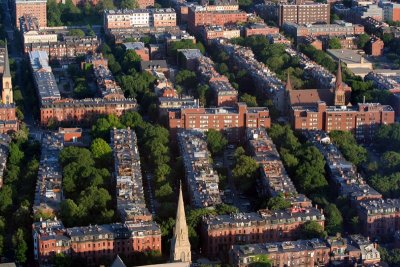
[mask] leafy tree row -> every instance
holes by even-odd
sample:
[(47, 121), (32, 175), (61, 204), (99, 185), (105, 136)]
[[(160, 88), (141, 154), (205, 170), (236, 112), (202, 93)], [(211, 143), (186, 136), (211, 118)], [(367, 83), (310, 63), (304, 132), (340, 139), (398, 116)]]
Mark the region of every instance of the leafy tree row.
[(375, 156), (370, 158), (370, 162), (365, 166), (364, 171), (368, 179), (369, 184), (379, 192), (383, 194), (384, 197), (396, 198), (400, 197), (400, 155), (399, 151), (400, 147), (400, 127), (398, 123), (390, 125), (384, 125), (380, 126), (374, 139), (371, 147), (374, 151)]
[[(305, 194), (314, 202), (324, 208), (324, 212), (327, 218), (325, 227), (328, 234), (332, 235), (342, 231), (343, 225), (343, 218), (341, 213), (338, 209), (335, 204), (330, 201), (333, 197), (333, 191), (332, 193), (325, 177), (325, 161), (322, 155), (317, 148), (309, 143), (301, 143), (292, 130), (288, 125), (283, 126), (278, 124), (274, 124), (269, 131), (269, 135), (278, 148), (279, 153), (288, 173), (299, 192)], [(268, 206), (272, 205), (283, 206), (288, 205), (280, 199), (274, 199), (272, 203), (267, 203)], [(274, 203), (278, 201), (278, 204)]]
[(61, 152), (59, 159), (63, 169), (63, 191), (66, 199), (61, 204), (61, 217), (65, 225), (69, 227), (92, 224), (101, 224), (113, 222), (114, 217), (114, 211), (112, 205), (112, 198), (110, 192), (112, 192), (110, 171), (102, 166), (114, 166), (111, 164), (103, 164), (112, 162), (110, 146), (102, 139), (98, 138), (93, 140), (90, 150), (89, 149), (72, 146), (64, 148)]
[(39, 163), (38, 161), (39, 153), (39, 144), (28, 139), (27, 129), (23, 128), (21, 131), (13, 135), (13, 140), (9, 148), (9, 156), (7, 162), (4, 178), (4, 184), (0, 191), (0, 256), (15, 260), (18, 264), (23, 264), (27, 262), (30, 255), (28, 249), (28, 244), (32, 244), (31, 235), (31, 227), (32, 223), (31, 210), (31, 201), (33, 198), (35, 185)]
[(287, 77), (287, 73), (290, 73), (292, 85), (296, 88), (311, 88), (313, 84), (307, 83), (308, 79), (304, 79), (304, 73), (303, 69), (299, 65), (299, 59), (296, 57), (292, 57), (286, 53), (284, 44), (271, 44), (269, 40), (264, 36), (259, 35), (245, 38), (237, 38), (233, 40), (233, 42), (243, 46), (250, 47), (258, 60), (264, 63), (273, 71), (274, 71), (281, 80), (286, 81)]
[(343, 154), (345, 158), (354, 164), (354, 165), (359, 166), (367, 161), (368, 157), (367, 150), (363, 147), (357, 144), (357, 142), (354, 136), (351, 132), (339, 131), (332, 131), (329, 135), (332, 141), (340, 150)]

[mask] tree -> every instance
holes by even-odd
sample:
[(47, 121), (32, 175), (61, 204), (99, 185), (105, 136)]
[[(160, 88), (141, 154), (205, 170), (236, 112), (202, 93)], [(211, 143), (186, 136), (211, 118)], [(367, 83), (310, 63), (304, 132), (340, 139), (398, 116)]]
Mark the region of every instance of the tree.
[(329, 135), (333, 142), (334, 143), (338, 146), (341, 151), (346, 159), (350, 161), (357, 166), (367, 161), (368, 155), (366, 149), (361, 146), (358, 145), (352, 133), (343, 131), (332, 131)]
[(139, 7), (139, 6), (136, 0), (122, 0), (120, 5), (121, 9), (134, 9)]
[(336, 37), (332, 37), (334, 38), (330, 38), (329, 43), (329, 49), (341, 49), (341, 46), (340, 39)]
[(83, 30), (79, 29), (72, 29), (68, 31), (68, 35), (70, 36), (83, 37), (85, 36), (85, 32)]
[(246, 93), (244, 94), (240, 97), (240, 102), (244, 102), (246, 103), (248, 107), (256, 107), (258, 106), (256, 97)]
[(119, 120), (115, 115), (111, 114), (110, 114), (105, 117), (101, 118), (98, 119), (92, 127), (92, 131), (91, 132), (93, 136), (93, 137), (97, 137), (102, 138), (106, 140), (109, 140), (110, 130), (114, 128), (119, 128), (123, 127)]
[(199, 49), (202, 54), (204, 54), (205, 50), (205, 49), (201, 42), (197, 43), (193, 43), (193, 41), (188, 39), (187, 40), (183, 40), (179, 41), (171, 42), (169, 46), (168, 53), (173, 57), (171, 58), (176, 58), (177, 56), (177, 50), (180, 49)]
[(251, 188), (251, 187), (254, 183), (256, 178), (258, 167), (258, 163), (251, 157), (245, 155), (241, 155), (240, 157), (236, 159), (236, 163), (234, 169), (232, 170), (232, 174), (237, 184), (245, 191)]
[(326, 224), (326, 231), (327, 231), (329, 235), (334, 235), (337, 233), (341, 233), (343, 229), (343, 218), (340, 211), (338, 209), (335, 204), (328, 204), (325, 208), (324, 210), (327, 217)]
[(236, 206), (231, 206), (223, 203), (222, 204), (218, 204), (216, 207), (216, 210), (217, 214), (222, 215), (227, 214), (238, 213), (238, 208), (234, 207)]
[(290, 207), (291, 207), (291, 202), (282, 195), (284, 194), (280, 194), (277, 196), (273, 197), (269, 199), (267, 205), (268, 209), (273, 210), (279, 210), (286, 209)]
[(120, 119), (121, 123), (127, 127), (131, 127), (129, 128), (134, 129), (137, 127), (141, 127), (143, 124), (143, 120), (141, 116), (138, 112), (131, 111), (127, 111), (122, 115)]
[(210, 93), (209, 86), (205, 84), (199, 84), (196, 89), (197, 97), (199, 99), (200, 105), (207, 106), (208, 102), (209, 102), (207, 98)]
[(368, 34), (364, 33), (362, 35), (361, 33), (358, 37), (357, 45), (359, 49), (364, 49), (366, 45), (369, 41), (370, 40), (370, 36)]
[(14, 249), (16, 262), (23, 264), (27, 261), (27, 255), (28, 247), (24, 237), (24, 232), (22, 228), (18, 228), (12, 238), (12, 242)]
[(8, 211), (12, 204), (13, 203), (12, 198), (12, 190), (11, 186), (7, 185), (4, 185), (0, 191), (0, 210), (1, 214), (5, 214), (7, 210)]
[(71, 267), (72, 265), (72, 261), (71, 257), (66, 255), (62, 253), (57, 253), (54, 257), (54, 263), (55, 267)]
[(398, 153), (394, 151), (388, 151), (383, 154), (381, 159), (382, 163), (382, 165), (388, 172), (392, 172), (397, 171), (400, 169), (400, 153)]
[(326, 238), (327, 236), (326, 232), (325, 232), (323, 227), (318, 223), (315, 221), (308, 221), (302, 225), (301, 230), (301, 238), (303, 239), (320, 238)]
[(210, 129), (206, 134), (208, 147), (210, 150), (212, 154), (218, 154), (222, 152), (225, 147), (228, 143), (228, 140), (223, 136), (221, 132), (218, 131), (213, 129)]
[(192, 71), (186, 70), (183, 70), (179, 71), (175, 78), (175, 82), (179, 85), (183, 86), (186, 90), (187, 91), (192, 88), (198, 83), (197, 80), (196, 73)]
[(91, 145), (90, 150), (92, 154), (95, 159), (99, 160), (101, 166), (104, 166), (107, 162), (111, 162), (112, 158), (112, 150), (108, 143), (103, 139), (99, 138), (97, 138), (93, 140)]

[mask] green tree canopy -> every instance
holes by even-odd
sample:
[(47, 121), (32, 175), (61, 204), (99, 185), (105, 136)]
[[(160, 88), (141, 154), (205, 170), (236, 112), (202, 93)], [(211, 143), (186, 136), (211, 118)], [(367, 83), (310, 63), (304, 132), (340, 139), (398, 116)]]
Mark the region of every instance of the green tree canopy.
[(248, 107), (256, 107), (258, 106), (256, 97), (247, 93), (243, 94), (240, 98), (240, 102), (244, 102), (246, 103)]
[(327, 236), (326, 232), (325, 232), (323, 227), (318, 223), (315, 221), (309, 221), (305, 223), (304, 223), (301, 228), (301, 233), (302, 239), (322, 238), (326, 238)]
[(332, 37), (334, 38), (330, 38), (329, 41), (329, 49), (341, 49), (341, 46), (340, 39), (336, 37)]
[(218, 154), (222, 152), (225, 147), (228, 143), (227, 139), (224, 137), (222, 133), (216, 130), (212, 129), (210, 129), (206, 134), (208, 147), (210, 150), (212, 154)]
[(291, 202), (282, 195), (284, 194), (280, 194), (277, 196), (273, 197), (268, 200), (267, 204), (267, 208), (271, 210), (279, 210), (286, 209), (290, 207), (291, 207)]
[(85, 36), (85, 32), (83, 30), (79, 29), (72, 29), (68, 31), (68, 35), (70, 36), (83, 37)]

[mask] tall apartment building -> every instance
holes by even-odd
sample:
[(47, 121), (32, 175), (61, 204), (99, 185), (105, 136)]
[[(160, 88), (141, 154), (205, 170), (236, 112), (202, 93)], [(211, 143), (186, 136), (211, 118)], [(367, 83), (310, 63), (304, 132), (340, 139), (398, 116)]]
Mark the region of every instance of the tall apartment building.
[(113, 261), (118, 254), (128, 258), (137, 252), (154, 251), (161, 252), (161, 231), (158, 225), (154, 222), (146, 222), (134, 223), (132, 222), (85, 226), (81, 227), (65, 228), (60, 220), (50, 220), (35, 222), (33, 225), (33, 237), (34, 257), (39, 263), (45, 265), (50, 263), (56, 254), (64, 253), (75, 257), (79, 257), (86, 261), (86, 266), (99, 266), (100, 262), (104, 262), (104, 259)]
[(219, 256), (226, 257), (229, 250), (234, 244), (276, 242), (294, 240), (300, 237), (300, 230), (302, 225), (310, 221), (314, 221), (324, 227), (325, 218), (321, 210), (311, 207), (307, 208), (293, 208), (286, 210), (271, 211), (267, 210), (261, 210), (258, 212), (233, 214), (229, 215), (212, 215), (204, 217), (202, 222), (201, 235), (203, 239), (203, 252), (212, 258)]
[(27, 15), (31, 15), (35, 16), (38, 20), (39, 27), (46, 27), (47, 25), (47, 11), (46, 9), (47, 5), (47, 1), (45, 0), (15, 0), (14, 13), (15, 18), (15, 23), (18, 29), (20, 29), (20, 25), (19, 20), (22, 16)]
[(176, 26), (176, 11), (172, 8), (162, 8), (158, 9), (152, 8), (154, 9), (145, 9), (123, 10), (104, 10), (104, 27), (106, 30), (119, 29), (130, 29), (139, 27), (152, 27), (156, 28), (161, 27), (172, 27)]
[(193, 130), (198, 130), (205, 131), (211, 129), (223, 131), (231, 141), (236, 142), (243, 139), (246, 128), (253, 128), (262, 127), (269, 128), (271, 124), (271, 120), (268, 108), (264, 107), (250, 108), (244, 103), (239, 103), (234, 107), (204, 108), (197, 107), (187, 108), (182, 108), (177, 111), (171, 111), (168, 113), (169, 121), (169, 127), (172, 135), (175, 137), (178, 129)]
[(322, 23), (330, 24), (330, 4), (325, 4), (312, 2), (290, 3), (276, 3), (268, 2), (265, 4), (260, 4), (256, 6), (256, 10), (259, 15), (265, 19), (270, 20), (274, 20), (280, 27), (285, 23), (307, 24)]

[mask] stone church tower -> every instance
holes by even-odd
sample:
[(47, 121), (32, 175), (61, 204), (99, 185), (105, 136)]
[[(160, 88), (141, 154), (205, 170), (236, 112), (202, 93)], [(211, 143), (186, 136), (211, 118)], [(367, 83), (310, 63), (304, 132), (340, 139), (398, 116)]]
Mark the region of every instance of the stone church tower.
[(171, 243), (170, 260), (172, 262), (191, 262), (191, 248), (188, 235), (188, 226), (187, 226), (185, 213), (183, 200), (182, 189), (181, 184), (180, 187), (178, 203), (176, 219), (173, 235)]
[(4, 66), (2, 78), (2, 103), (5, 104), (11, 104), (13, 103), (13, 99), (12, 80), (9, 63), (8, 52), (7, 43), (6, 41), (5, 49), (4, 62)]
[(337, 73), (336, 75), (336, 79), (334, 91), (334, 97), (335, 95), (334, 104), (336, 106), (345, 106), (346, 104), (345, 89), (344, 91), (342, 77), (341, 61), (339, 60)]

